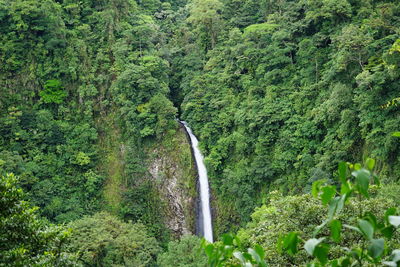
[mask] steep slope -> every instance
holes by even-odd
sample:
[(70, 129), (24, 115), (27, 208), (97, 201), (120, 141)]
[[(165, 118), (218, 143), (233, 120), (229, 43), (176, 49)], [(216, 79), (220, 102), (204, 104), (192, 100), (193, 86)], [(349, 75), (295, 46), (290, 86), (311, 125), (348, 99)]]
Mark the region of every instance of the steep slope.
[(334, 180), (334, 171), (339, 161), (362, 161), (367, 155), (378, 160), (378, 173), (387, 180), (397, 181), (400, 166), (398, 150), (399, 143), (390, 134), (399, 129), (399, 110), (397, 105), (385, 105), (399, 96), (399, 20), (400, 10), (396, 1), (354, 0), (320, 1), (255, 1), (216, 0), (194, 1), (188, 5), (187, 20), (182, 20), (180, 28), (168, 45), (174, 53), (170, 60), (173, 71), (171, 85), (172, 91), (180, 100), (183, 119), (191, 123), (200, 140), (206, 159), (217, 205), (217, 232), (222, 233), (230, 230), (247, 221), (254, 207), (260, 204), (272, 188), (291, 194), (307, 192), (315, 179), (323, 178)]

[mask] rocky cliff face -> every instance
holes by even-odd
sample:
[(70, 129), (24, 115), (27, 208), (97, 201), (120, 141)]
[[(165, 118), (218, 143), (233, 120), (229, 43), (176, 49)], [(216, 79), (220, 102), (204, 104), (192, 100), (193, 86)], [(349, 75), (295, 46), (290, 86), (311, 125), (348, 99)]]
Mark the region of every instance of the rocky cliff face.
[(149, 151), (148, 168), (151, 178), (154, 182), (166, 209), (164, 211), (165, 224), (171, 231), (175, 237), (195, 232), (195, 212), (196, 190), (197, 174), (192, 157), (190, 144), (186, 136), (186, 133), (182, 127), (179, 127), (175, 134), (167, 140), (163, 140), (161, 146), (159, 143)]

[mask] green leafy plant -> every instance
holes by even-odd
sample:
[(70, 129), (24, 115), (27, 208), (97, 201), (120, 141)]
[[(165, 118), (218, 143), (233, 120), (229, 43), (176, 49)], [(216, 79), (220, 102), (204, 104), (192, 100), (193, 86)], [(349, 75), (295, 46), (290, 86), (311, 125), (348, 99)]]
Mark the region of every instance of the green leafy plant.
[(240, 239), (236, 236), (229, 234), (225, 234), (221, 236), (221, 241), (214, 243), (208, 243), (203, 238), (202, 245), (208, 258), (208, 262), (209, 266), (214, 267), (230, 266), (234, 267), (237, 266), (241, 266), (252, 267), (250, 266), (266, 267), (267, 265), (264, 259), (265, 258), (265, 254), (264, 250), (261, 246), (257, 245), (253, 248), (248, 248), (247, 251), (241, 251), (241, 243)]
[(45, 83), (44, 88), (39, 94), (42, 101), (47, 104), (51, 103), (60, 104), (63, 102), (67, 95), (67, 93), (64, 89), (61, 83), (61, 81), (57, 80), (49, 80)]
[[(400, 250), (395, 250), (391, 251), (387, 244), (393, 237), (396, 230), (400, 225), (400, 216), (395, 216), (397, 209), (388, 207), (383, 218), (379, 218), (374, 214), (370, 212), (364, 212), (362, 205), (359, 205), (356, 225), (343, 224), (339, 216), (343, 210), (347, 202), (352, 198), (358, 198), (361, 202), (361, 199), (370, 197), (369, 189), (373, 183), (379, 185), (379, 179), (373, 172), (375, 160), (368, 158), (363, 166), (360, 164), (352, 164), (343, 162), (339, 163), (338, 174), (340, 188), (332, 185), (328, 185), (323, 181), (317, 181), (313, 183), (312, 190), (313, 196), (320, 199), (323, 205), (327, 206), (328, 210), (326, 220), (320, 225), (316, 227), (312, 238), (304, 240), (300, 237), (298, 233), (291, 232), (281, 239), (278, 245), (282, 250), (290, 255), (296, 254), (298, 251), (299, 244), (303, 243), (303, 248), (314, 260), (306, 266), (365, 266), (369, 264), (375, 265), (380, 264), (391, 266), (396, 266), (400, 260)], [(349, 247), (341, 246), (341, 255), (330, 260), (329, 254), (331, 246), (341, 242), (341, 236), (344, 231), (352, 231), (357, 235), (360, 242), (353, 244)], [(325, 228), (329, 228), (329, 235), (325, 237), (322, 233)], [(388, 260), (383, 260), (388, 256)]]
[(32, 207), (30, 203), (24, 200), (26, 196), (21, 188), (19, 188), (19, 179), (11, 173), (4, 176), (0, 176), (0, 266), (75, 266), (75, 260), (73, 254), (69, 253), (66, 247), (72, 231), (61, 226), (50, 225), (44, 220), (38, 216), (37, 207)]

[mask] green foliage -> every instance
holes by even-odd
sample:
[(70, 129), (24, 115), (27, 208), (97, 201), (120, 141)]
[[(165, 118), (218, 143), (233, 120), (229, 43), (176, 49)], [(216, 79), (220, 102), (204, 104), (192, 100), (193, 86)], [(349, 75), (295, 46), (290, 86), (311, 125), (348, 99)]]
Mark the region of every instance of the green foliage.
[[(34, 204), (40, 206), (40, 212), (52, 221), (69, 222), (100, 210), (103, 197), (108, 201), (116, 196), (116, 213), (134, 221), (142, 220), (151, 234), (165, 242), (170, 239), (161, 210), (163, 206), (155, 182), (150, 180), (144, 163), (154, 142), (167, 141), (177, 128), (176, 115), (188, 121), (199, 138), (208, 168), (216, 217), (214, 225), (217, 233), (228, 232), (245, 225), (254, 209), (275, 189), (292, 194), (312, 192), (322, 198), (322, 206), (305, 197), (288, 197), (286, 206), (272, 197), (270, 202), (288, 209), (285, 220), (296, 216), (291, 201), (304, 201), (305, 210), (317, 218), (309, 224), (323, 223), (317, 212), (327, 206), (330, 220), (322, 231), (331, 231), (334, 247), (348, 241), (346, 224), (361, 227), (357, 222), (344, 222), (334, 215), (353, 206), (358, 200), (347, 202), (352, 183), (364, 198), (373, 195), (367, 189), (376, 182), (371, 172), (373, 165), (383, 181), (396, 185), (400, 172), (398, 132), (399, 119), (397, 103), (400, 77), (399, 24), (400, 9), (397, 1), (369, 0), (289, 0), (269, 1), (248, 0), (166, 1), (152, 0), (132, 1), (113, 0), (91, 1), (20, 0), (0, 1), (0, 174), (15, 172), (21, 179), (21, 184)], [(364, 158), (367, 154), (379, 159), (375, 164), (370, 161), (364, 170), (354, 167), (351, 185), (341, 173), (342, 188), (337, 188), (335, 168), (340, 159), (352, 162)], [(281, 230), (296, 231), (280, 248), (295, 253), (304, 231), (290, 224), (287, 229), (270, 227), (278, 234)], [(263, 244), (279, 264), (285, 262), (305, 263), (300, 258), (308, 255), (303, 251), (289, 257), (278, 255), (276, 249)], [(373, 238), (365, 249), (378, 258), (387, 251), (381, 252), (381, 241), (374, 227)], [(314, 246), (313, 254), (325, 263), (325, 240)], [(238, 255), (236, 262), (244, 261), (256, 262), (256, 257), (248, 251)], [(396, 197), (396, 188), (385, 187), (382, 191)], [(381, 206), (382, 197), (365, 201)], [(363, 222), (364, 235), (371, 237), (368, 225)], [(279, 236), (263, 237), (274, 245)], [(252, 242), (253, 234), (250, 230), (242, 234), (251, 237), (242, 239)], [(324, 178), (326, 182), (311, 186), (317, 178)], [(112, 190), (101, 190), (108, 184), (113, 184)], [(396, 261), (395, 252), (389, 260)]]
[(197, 236), (184, 235), (180, 240), (176, 241), (171, 241), (168, 245), (168, 250), (161, 254), (159, 254), (157, 262), (160, 267), (175, 267), (173, 266), (182, 267), (203, 267), (207, 266), (207, 258), (200, 244), (200, 240)]
[(64, 91), (61, 82), (58, 80), (49, 80), (45, 83), (44, 88), (39, 94), (42, 101), (47, 104), (51, 103), (60, 104), (62, 103), (67, 95), (67, 92)]
[(18, 184), (18, 179), (12, 174), (4, 175), (0, 176), (0, 266), (75, 266), (72, 255), (67, 252), (65, 244), (72, 232), (60, 226), (49, 225), (37, 215), (37, 208), (30, 205), (30, 203), (24, 200), (25, 195)]
[(89, 217), (85, 217), (69, 224), (73, 231), (71, 236), (70, 249), (80, 255), (79, 260), (86, 266), (108, 266), (112, 265), (119, 266), (150, 266), (155, 263), (155, 255), (159, 253), (160, 249), (157, 242), (153, 237), (149, 236), (144, 225), (140, 224), (124, 223), (117, 218), (107, 213), (103, 212)]
[[(318, 173), (323, 169), (326, 180), (333, 181), (336, 165), (340, 160), (353, 161), (361, 159), (367, 154), (380, 160), (376, 165), (381, 176), (396, 182), (399, 172), (398, 142), (390, 135), (399, 129), (398, 105), (385, 105), (398, 97), (399, 58), (398, 45), (400, 23), (397, 19), (400, 11), (395, 1), (350, 1), (344, 0), (304, 1), (247, 1), (225, 0), (222, 6), (215, 4), (207, 11), (222, 14), (213, 21), (220, 27), (215, 45), (204, 48), (210, 39), (203, 28), (208, 12), (200, 12), (212, 2), (199, 3), (195, 1), (189, 6), (189, 25), (183, 24), (169, 46), (178, 50), (170, 61), (178, 84), (174, 85), (183, 96), (181, 106), (183, 120), (188, 121), (199, 138), (208, 167), (211, 184), (218, 206), (223, 206), (232, 199), (232, 195), (237, 196), (229, 208), (219, 207), (216, 230), (221, 233), (237, 229), (238, 225), (244, 225), (252, 211), (269, 191), (276, 189), (293, 194), (308, 192)], [(363, 182), (359, 187), (365, 189), (367, 182), (366, 177), (358, 176)], [(334, 191), (325, 188), (326, 202)], [(187, 61), (192, 62), (183, 69), (182, 64)]]
[[(393, 248), (397, 247), (399, 240), (395, 234), (396, 228), (400, 227), (400, 216), (394, 216), (397, 212), (396, 208), (384, 208), (376, 213), (365, 210), (363, 205), (358, 205), (358, 216), (353, 217), (357, 223), (356, 225), (346, 224), (341, 225), (344, 220), (341, 216), (343, 207), (352, 197), (356, 197), (360, 201), (362, 197), (369, 198), (368, 192), (370, 187), (370, 182), (378, 180), (372, 173), (375, 161), (371, 159), (367, 159), (365, 168), (362, 168), (360, 164), (348, 164), (348, 169), (343, 162), (339, 164), (339, 175), (341, 190), (338, 196), (332, 195), (329, 200), (328, 218), (316, 227), (312, 238), (304, 241), (304, 248), (309, 255), (316, 259), (307, 266), (366, 266), (370, 264), (380, 264), (392, 266), (397, 266), (397, 261), (396, 256), (392, 259), (391, 263), (384, 261), (385, 257), (398, 253)], [(340, 234), (353, 231), (357, 239), (345, 246), (340, 241)], [(329, 239), (340, 244), (339, 254), (329, 257), (329, 253), (332, 248), (332, 244)], [(326, 202), (324, 198), (324, 187), (319, 187), (320, 197), (322, 203)], [(330, 230), (328, 235), (322, 232), (326, 225), (330, 225)], [(297, 246), (298, 242), (291, 241), (292, 245)], [(289, 255), (293, 255), (293, 250), (288, 250)], [(290, 233), (286, 239), (294, 234)], [(344, 199), (343, 203), (339, 200)], [(316, 238), (318, 235), (323, 237)], [(349, 176), (350, 172), (353, 177)], [(380, 215), (384, 212), (384, 216)]]
[(203, 238), (202, 245), (208, 258), (208, 266), (216, 267), (229, 266), (253, 266), (266, 267), (267, 265), (265, 261), (264, 262), (265, 255), (264, 251), (262, 247), (257, 244), (254, 249), (250, 248), (245, 252), (240, 251), (241, 243), (240, 239), (236, 236), (228, 234), (224, 234), (221, 241), (211, 244), (207, 243)]
[(189, 3), (190, 15), (188, 18), (188, 22), (192, 24), (200, 36), (199, 41), (202, 46), (206, 49), (211, 49), (215, 47), (219, 33), (221, 29), (221, 24), (222, 22), (219, 14), (223, 6), (221, 2), (217, 0), (194, 0)]
[[(105, 134), (114, 134), (106, 128), (110, 123), (118, 129), (125, 140), (117, 140), (114, 144), (125, 141), (137, 144), (145, 138), (149, 139), (160, 138), (170, 130), (176, 128), (175, 116), (176, 111), (168, 97), (168, 63), (158, 55), (154, 45), (162, 41), (156, 23), (152, 16), (161, 6), (160, 1), (142, 1), (139, 6), (135, 1), (85, 1), (81, 2), (48, 0), (44, 1), (19, 0), (15, 1), (0, 1), (0, 23), (1, 27), (0, 50), (1, 73), (0, 78), (0, 142), (1, 160), (0, 173), (14, 172), (21, 177), (21, 181), (33, 203), (41, 207), (40, 212), (52, 221), (68, 222), (99, 210), (102, 199), (102, 186), (112, 179), (110, 173), (100, 168), (106, 147), (103, 142)], [(143, 115), (136, 109), (141, 105), (147, 105), (148, 109)], [(121, 164), (121, 176), (125, 175)]]

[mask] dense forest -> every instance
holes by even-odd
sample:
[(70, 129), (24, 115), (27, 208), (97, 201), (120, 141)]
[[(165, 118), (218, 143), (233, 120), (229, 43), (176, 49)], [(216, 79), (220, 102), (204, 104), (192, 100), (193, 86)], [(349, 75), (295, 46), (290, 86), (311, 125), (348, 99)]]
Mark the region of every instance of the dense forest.
[[(271, 266), (400, 266), (400, 108), (400, 6), (397, 0), (36, 0), (0, 0), (0, 266)], [(209, 175), (215, 242), (211, 244), (196, 236), (197, 174), (188, 137), (177, 119), (186, 121), (198, 137)]]

